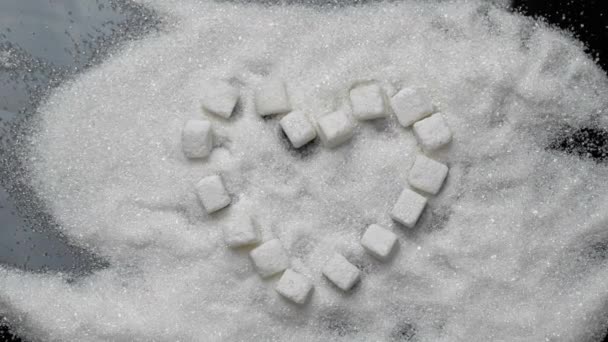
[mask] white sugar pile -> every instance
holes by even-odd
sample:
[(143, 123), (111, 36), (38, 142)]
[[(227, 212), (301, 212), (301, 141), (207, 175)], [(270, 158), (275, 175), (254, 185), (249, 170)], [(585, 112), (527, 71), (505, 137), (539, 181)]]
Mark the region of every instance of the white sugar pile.
[[(72, 240), (108, 259), (111, 267), (71, 283), (54, 274), (29, 274), (0, 269), (0, 307), (32, 341), (583, 341), (596, 339), (606, 324), (608, 217), (608, 169), (603, 164), (551, 151), (545, 148), (564, 126), (606, 125), (607, 79), (572, 38), (496, 6), (474, 1), (382, 3), (340, 8), (152, 0), (148, 4), (167, 16), (168, 31), (130, 44), (118, 54), (60, 89), (41, 108), (30, 157), (33, 185)], [(454, 132), (450, 146), (429, 155), (451, 167), (449, 177), (414, 230), (395, 225), (388, 215), (407, 180), (409, 168), (420, 151), (411, 129), (401, 127), (394, 116), (375, 122), (359, 122), (354, 138), (337, 149), (326, 149), (317, 143), (298, 153), (279, 132), (279, 118), (262, 118), (254, 112), (253, 88), (271, 76), (286, 81), (292, 107), (318, 117), (345, 104), (351, 87), (363, 81), (376, 80), (393, 93), (406, 86), (424, 86)], [(221, 226), (252, 212), (259, 218), (264, 241), (277, 237), (290, 255), (294, 269), (312, 279), (316, 288), (307, 306), (293, 306), (275, 292), (276, 277), (262, 281), (244, 252), (225, 247)], [(180, 133), (185, 120), (204, 117), (199, 104), (203, 82), (219, 78), (239, 87), (243, 96), (236, 112), (229, 120), (209, 115), (216, 133), (216, 147), (206, 161), (188, 161), (181, 152)], [(204, 213), (193, 187), (204, 175), (220, 174), (233, 198), (231, 207), (213, 218)], [(372, 222), (394, 230), (400, 239), (399, 251), (389, 263), (376, 262), (358, 243), (361, 235)], [(320, 275), (324, 262), (337, 251), (361, 268), (361, 282), (350, 293), (341, 293)]]

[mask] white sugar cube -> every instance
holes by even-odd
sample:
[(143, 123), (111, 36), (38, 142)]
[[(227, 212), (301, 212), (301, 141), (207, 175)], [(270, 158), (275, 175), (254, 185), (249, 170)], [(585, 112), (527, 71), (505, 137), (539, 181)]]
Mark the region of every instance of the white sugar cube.
[(335, 253), (331, 258), (324, 266), (322, 270), (323, 275), (326, 277), (339, 288), (345, 291), (350, 290), (359, 279), (360, 275), (359, 269), (348, 261), (346, 258), (339, 254)]
[(196, 188), (197, 194), (203, 206), (208, 213), (213, 213), (227, 206), (231, 203), (231, 199), (225, 188), (222, 180), (219, 175), (213, 175), (204, 178), (197, 183)]
[(351, 118), (343, 111), (337, 111), (325, 115), (318, 119), (317, 121), (319, 129), (319, 135), (326, 146), (330, 148), (336, 147), (351, 139), (354, 133), (355, 125)]
[(279, 294), (297, 304), (301, 305), (306, 302), (313, 288), (313, 284), (307, 277), (287, 268), (281, 277), (275, 289)]
[(255, 101), (257, 113), (261, 116), (265, 116), (286, 113), (291, 111), (291, 107), (285, 84), (281, 79), (270, 79), (258, 86), (255, 96)]
[(402, 192), (399, 198), (393, 208), (390, 214), (391, 218), (409, 228), (413, 228), (418, 220), (426, 205), (427, 201), (425, 197), (411, 190), (406, 188)]
[(236, 248), (256, 244), (260, 242), (260, 238), (256, 224), (252, 218), (246, 215), (245, 215), (223, 226), (224, 240), (229, 247)]
[(430, 99), (423, 90), (412, 88), (404, 88), (392, 97), (390, 101), (391, 106), (401, 125), (405, 127), (408, 127), (417, 121), (433, 113), (434, 109), (433, 105)]
[(350, 90), (350, 98), (352, 106), (353, 115), (360, 120), (369, 120), (386, 117), (388, 113), (384, 94), (381, 87), (377, 84), (374, 83), (370, 84), (362, 84)]
[(213, 147), (213, 135), (210, 122), (203, 120), (188, 120), (182, 128), (182, 150), (185, 156), (190, 159), (203, 158), (207, 157), (210, 154)]
[(257, 247), (250, 252), (250, 256), (258, 273), (259, 273), (261, 277), (266, 278), (283, 271), (290, 266), (289, 259), (287, 254), (278, 239), (274, 239), (268, 241)]
[(450, 129), (447, 125), (441, 114), (438, 113), (415, 123), (413, 127), (415, 136), (424, 149), (429, 150), (434, 150), (449, 143), (453, 137)]
[(283, 130), (294, 147), (294, 148), (298, 148), (313, 140), (317, 135), (315, 128), (305, 113), (298, 111), (293, 111), (280, 120), (280, 125)]
[(392, 232), (376, 224), (371, 224), (361, 238), (361, 245), (373, 256), (383, 261), (387, 260), (397, 241), (397, 236)]
[(220, 80), (208, 81), (203, 87), (202, 92), (202, 98), (201, 102), (204, 109), (211, 113), (228, 119), (232, 114), (239, 97), (239, 90), (228, 83), (228, 82)]
[(433, 195), (438, 193), (445, 180), (448, 173), (448, 167), (441, 163), (431, 159), (423, 155), (418, 155), (409, 173), (408, 181), (411, 186), (417, 189)]

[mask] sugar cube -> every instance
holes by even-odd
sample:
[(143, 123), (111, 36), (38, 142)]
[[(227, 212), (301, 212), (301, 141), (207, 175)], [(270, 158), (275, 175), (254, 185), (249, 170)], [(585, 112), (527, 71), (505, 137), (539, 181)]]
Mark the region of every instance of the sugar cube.
[(373, 256), (383, 261), (387, 260), (397, 240), (397, 236), (392, 232), (376, 224), (371, 224), (361, 238), (361, 245)]
[(224, 240), (229, 247), (236, 248), (256, 244), (260, 241), (258, 230), (252, 217), (245, 215), (236, 220), (234, 220), (223, 226)]
[(255, 96), (255, 101), (257, 113), (261, 116), (265, 116), (286, 113), (291, 111), (291, 107), (285, 85), (283, 81), (279, 79), (269, 79), (257, 88)]
[(231, 203), (231, 199), (224, 186), (222, 179), (219, 175), (213, 175), (204, 178), (197, 183), (196, 188), (198, 197), (200, 200), (207, 213), (213, 213), (227, 206)]
[(290, 266), (289, 259), (287, 254), (278, 239), (274, 239), (268, 241), (257, 247), (250, 252), (250, 256), (258, 273), (259, 273), (262, 278), (266, 278), (283, 271)]
[(290, 269), (286, 269), (281, 277), (275, 289), (279, 294), (297, 304), (301, 305), (306, 302), (313, 288), (312, 282), (305, 276)]
[(317, 135), (315, 128), (305, 113), (298, 111), (293, 111), (280, 120), (280, 126), (287, 136), (294, 148), (298, 148), (313, 140)]
[(359, 279), (360, 275), (359, 269), (348, 261), (346, 258), (339, 254), (335, 253), (324, 266), (322, 270), (323, 275), (326, 277), (339, 288), (345, 291), (350, 290)]
[(386, 117), (388, 113), (384, 94), (381, 87), (377, 83), (364, 84), (351, 89), (350, 98), (352, 106), (353, 115), (360, 120), (369, 120)]
[(438, 193), (448, 173), (448, 166), (422, 155), (418, 155), (408, 175), (408, 181), (411, 186), (417, 189), (433, 195)]
[(228, 82), (220, 80), (213, 80), (215, 81), (210, 81), (205, 84), (202, 90), (202, 101), (201, 99), (202, 106), (206, 111), (224, 118), (229, 118), (232, 114), (239, 97), (239, 90), (228, 83)]
[(429, 150), (434, 150), (449, 143), (452, 139), (452, 135), (451, 131), (440, 113), (438, 113), (415, 123), (413, 127), (415, 136), (424, 149)]
[(203, 120), (188, 120), (182, 128), (182, 150), (185, 156), (190, 159), (203, 158), (207, 157), (210, 154), (213, 147), (213, 134), (210, 122)]
[(351, 118), (343, 111), (336, 111), (325, 115), (318, 119), (317, 121), (319, 129), (319, 135), (326, 146), (330, 148), (336, 147), (351, 139), (354, 133), (355, 125)]
[(390, 214), (392, 219), (410, 228), (414, 227), (425, 207), (428, 200), (423, 196), (405, 187)]
[(433, 113), (434, 109), (433, 105), (430, 99), (423, 90), (414, 88), (404, 88), (392, 97), (390, 101), (391, 106), (400, 124), (405, 127), (408, 127), (417, 121)]

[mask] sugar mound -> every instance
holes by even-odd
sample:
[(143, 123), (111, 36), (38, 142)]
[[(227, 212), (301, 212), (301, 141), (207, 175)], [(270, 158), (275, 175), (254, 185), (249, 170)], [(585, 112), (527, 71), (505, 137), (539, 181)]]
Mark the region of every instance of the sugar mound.
[[(277, 6), (174, 0), (150, 0), (146, 3), (167, 16), (167, 31), (130, 44), (112, 58), (57, 90), (41, 108), (28, 157), (33, 185), (72, 240), (108, 259), (110, 267), (73, 282), (52, 274), (31, 274), (0, 268), (0, 308), (31, 340), (58, 341), (337, 341), (586, 341), (600, 335), (606, 323), (608, 221), (608, 170), (605, 165), (546, 149), (562, 127), (606, 126), (608, 80), (574, 40), (543, 25), (495, 6), (478, 1), (377, 3), (354, 7), (320, 8), (295, 5)], [(440, 193), (433, 197), (415, 229), (397, 227), (387, 214), (407, 182), (407, 173), (420, 150), (410, 128), (403, 128), (395, 118), (359, 123), (353, 139), (332, 150), (317, 143), (295, 152), (279, 130), (278, 117), (265, 120), (255, 113), (254, 86), (271, 77), (286, 80), (291, 106), (317, 118), (348, 103), (349, 89), (362, 82), (377, 81), (392, 95), (404, 87), (424, 87), (453, 132), (453, 143), (428, 155), (450, 167), (450, 174)], [(305, 307), (289, 306), (274, 290), (276, 279), (261, 280), (244, 251), (227, 248), (223, 240), (222, 219), (242, 201), (248, 202), (260, 225), (262, 241), (278, 238), (291, 257), (291, 269), (313, 280), (315, 290)], [(211, 115), (216, 147), (205, 162), (187, 160), (180, 148), (181, 127), (186, 120), (205, 117), (200, 108), (201, 83), (221, 78), (241, 90), (240, 102), (229, 120)], [(371, 223), (387, 227), (400, 237), (399, 247), (391, 261), (382, 264), (369, 256), (358, 243), (363, 232)], [(193, 188), (200, 178), (220, 174), (234, 203), (210, 217), (200, 206)], [(361, 282), (347, 294), (337, 290), (320, 274), (324, 264), (335, 252), (343, 255), (361, 270)]]

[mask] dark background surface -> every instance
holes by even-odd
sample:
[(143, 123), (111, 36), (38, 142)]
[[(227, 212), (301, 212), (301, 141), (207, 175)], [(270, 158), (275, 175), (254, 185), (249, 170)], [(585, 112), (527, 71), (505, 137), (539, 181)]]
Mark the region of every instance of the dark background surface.
[[(43, 95), (56, 84), (102, 59), (109, 49), (158, 27), (159, 21), (155, 15), (125, 0), (0, 0), (0, 263), (32, 272), (50, 270), (79, 275), (105, 265), (104, 261), (81, 249), (68, 244), (58, 231), (55, 224), (28, 187), (11, 177), (20, 167), (6, 147), (14, 143), (9, 137), (16, 121), (32, 113)], [(514, 7), (527, 15), (543, 17), (547, 21), (570, 31), (587, 45), (589, 54), (596, 58), (603, 69), (608, 71), (608, 11), (604, 0), (515, 0)], [(608, 132), (602, 129), (581, 127), (565, 132), (551, 147), (604, 163), (608, 160)], [(22, 341), (10, 332), (9, 323), (0, 318), (0, 341)]]
[(536, 17), (541, 17), (546, 19), (546, 21), (574, 33), (576, 37), (582, 41), (587, 45), (589, 53), (596, 58), (604, 70), (608, 72), (608, 2), (604, 0), (515, 0), (513, 3), (515, 8), (525, 14)]
[(0, 0), (0, 263), (30, 271), (50, 270), (76, 274), (85, 273), (103, 261), (81, 249), (69, 245), (58, 232), (57, 226), (36, 199), (28, 185), (15, 177), (22, 167), (15, 155), (20, 142), (14, 137), (20, 126), (35, 109), (44, 94), (62, 81), (98, 62), (110, 51), (110, 47), (117, 46), (126, 39), (137, 37), (155, 25), (157, 20), (153, 14), (124, 0)]
[[(106, 265), (104, 261), (87, 251), (69, 244), (59, 231), (58, 226), (39, 201), (27, 184), (15, 177), (22, 167), (14, 154), (19, 143), (14, 137), (19, 125), (31, 115), (44, 95), (54, 86), (102, 60), (112, 50), (126, 40), (136, 38), (158, 26), (159, 20), (153, 13), (126, 0), (0, 0), (0, 264), (32, 272), (53, 271), (76, 277)], [(6, 322), (0, 310), (0, 341), (22, 341), (9, 332), (10, 322)]]

